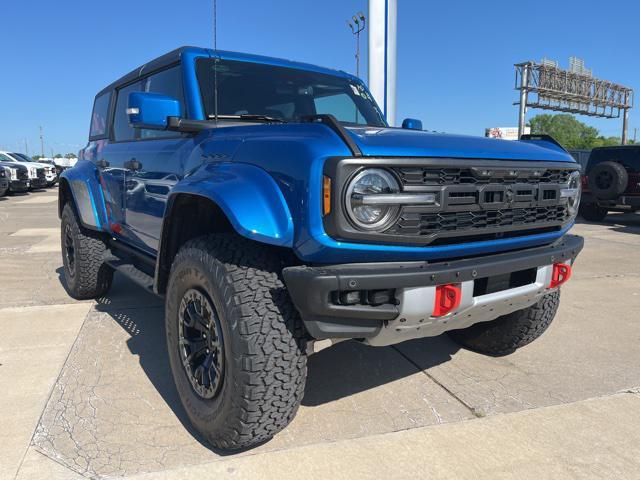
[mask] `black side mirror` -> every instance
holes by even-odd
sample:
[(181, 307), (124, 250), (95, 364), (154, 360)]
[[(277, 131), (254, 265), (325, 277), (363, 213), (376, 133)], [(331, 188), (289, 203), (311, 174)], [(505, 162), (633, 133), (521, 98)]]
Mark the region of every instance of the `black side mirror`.
[(407, 118), (403, 120), (402, 127), (403, 129), (422, 130), (422, 124), (421, 120), (409, 118)]

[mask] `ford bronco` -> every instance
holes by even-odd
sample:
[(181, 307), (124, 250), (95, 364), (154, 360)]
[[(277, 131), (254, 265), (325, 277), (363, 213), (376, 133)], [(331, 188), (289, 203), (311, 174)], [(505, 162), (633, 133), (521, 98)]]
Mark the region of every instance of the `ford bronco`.
[(584, 192), (579, 214), (588, 221), (600, 221), (604, 220), (609, 211), (624, 212), (637, 212), (640, 208), (640, 146), (635, 145), (594, 148), (591, 152), (585, 170), (583, 180)]
[(530, 137), (514, 142), (425, 132), (418, 120), (406, 120), (403, 128), (390, 128), (364, 83), (353, 75), (306, 64), (252, 55), (184, 47), (145, 64), (100, 91), (95, 98), (87, 146), (80, 152), (78, 164), (61, 175), (59, 193), (64, 274), (70, 293), (79, 300), (106, 295), (116, 270), (165, 299), (166, 340), (172, 374), (182, 403), (193, 425), (215, 446), (229, 450), (247, 447), (271, 438), (293, 419), (304, 393), (308, 354), (332, 342), (351, 339), (376, 347), (447, 332), (463, 346), (492, 355), (505, 354), (538, 338), (554, 319), (560, 299), (559, 286), (568, 279), (583, 239), (568, 234), (577, 213), (581, 188), (579, 166), (549, 137)]

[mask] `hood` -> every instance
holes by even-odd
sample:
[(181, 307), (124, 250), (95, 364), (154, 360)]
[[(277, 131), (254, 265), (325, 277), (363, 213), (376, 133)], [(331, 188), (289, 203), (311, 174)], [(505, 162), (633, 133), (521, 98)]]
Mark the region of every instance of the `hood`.
[(553, 143), (545, 141), (511, 141), (480, 137), (437, 133), (396, 128), (358, 127), (346, 127), (347, 131), (365, 156), (396, 157), (444, 157), (518, 160), (528, 160), (573, 162), (574, 160), (568, 153)]
[(27, 167), (19, 163), (15, 162), (4, 162), (0, 161), (0, 167), (7, 167), (12, 168), (17, 170), (28, 171)]

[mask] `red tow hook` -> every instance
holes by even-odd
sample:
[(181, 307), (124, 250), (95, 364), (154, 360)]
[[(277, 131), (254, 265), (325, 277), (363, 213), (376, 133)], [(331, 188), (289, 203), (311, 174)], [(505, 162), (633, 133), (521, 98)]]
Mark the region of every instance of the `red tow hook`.
[(432, 317), (440, 317), (446, 315), (460, 306), (462, 293), (460, 284), (445, 284), (436, 286), (435, 301)]
[(555, 288), (560, 286), (569, 280), (571, 276), (572, 272), (570, 264), (556, 263), (553, 266), (552, 277), (550, 282), (547, 288)]

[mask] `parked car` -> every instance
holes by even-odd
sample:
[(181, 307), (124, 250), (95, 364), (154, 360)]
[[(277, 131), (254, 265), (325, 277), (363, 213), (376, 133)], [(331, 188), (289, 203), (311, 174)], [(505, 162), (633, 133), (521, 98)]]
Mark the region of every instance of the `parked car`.
[(9, 190), (11, 175), (11, 171), (7, 168), (0, 166), (0, 197), (3, 197)]
[(602, 221), (610, 211), (623, 212), (634, 212), (640, 209), (640, 145), (602, 147), (593, 149), (589, 158), (583, 179), (583, 185), (584, 191), (580, 208), (580, 215), (588, 221)]
[(293, 419), (304, 393), (308, 355), (324, 344), (351, 338), (375, 347), (449, 332), (458, 343), (482, 353), (502, 356), (538, 338), (554, 319), (560, 300), (559, 288), (568, 278), (584, 240), (568, 233), (576, 218), (581, 186), (578, 163), (549, 137), (529, 136), (518, 142), (424, 132), (418, 120), (404, 121), (405, 128), (390, 128), (363, 81), (347, 73), (279, 59), (185, 47), (153, 60), (104, 88), (95, 98), (88, 141), (75, 167), (61, 174), (59, 196), (64, 274), (70, 293), (79, 300), (107, 295), (116, 269), (165, 299), (166, 338), (171, 369), (180, 399), (193, 425), (217, 448), (239, 449), (270, 439)]
[(6, 178), (9, 180), (9, 184), (8, 193), (18, 193), (27, 192), (30, 188), (30, 181), (28, 168), (15, 162), (2, 162), (2, 157), (0, 154), (0, 169), (4, 170)]
[(29, 186), (28, 189), (37, 189), (46, 187), (47, 183), (43, 167), (36, 163), (32, 162), (26, 162), (16, 159), (7, 152), (0, 152), (0, 162), (18, 165), (20, 165), (26, 168), (28, 173)]
[(43, 169), (47, 187), (51, 187), (57, 183), (58, 177), (55, 164), (46, 161), (34, 160), (27, 155), (19, 153), (12, 152), (8, 155), (10, 155), (17, 160), (32, 163), (34, 163)]

